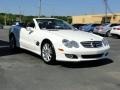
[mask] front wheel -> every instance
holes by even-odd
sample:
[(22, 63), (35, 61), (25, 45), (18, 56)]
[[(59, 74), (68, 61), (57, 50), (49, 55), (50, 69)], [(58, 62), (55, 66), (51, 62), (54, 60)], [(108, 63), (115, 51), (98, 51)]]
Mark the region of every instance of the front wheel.
[(110, 37), (111, 35), (110, 31), (109, 30), (106, 34), (107, 37)]
[(54, 64), (56, 60), (56, 56), (54, 48), (52, 44), (47, 42), (43, 44), (41, 49), (41, 53), (42, 59), (43, 59), (45, 63), (50, 64)]

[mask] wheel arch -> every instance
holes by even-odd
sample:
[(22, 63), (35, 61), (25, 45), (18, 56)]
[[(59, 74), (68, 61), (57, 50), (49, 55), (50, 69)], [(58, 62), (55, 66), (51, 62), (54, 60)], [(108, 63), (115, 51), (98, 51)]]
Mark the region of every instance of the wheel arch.
[(41, 45), (40, 49), (40, 51), (44, 43), (48, 42), (49, 43), (53, 45), (54, 48), (54, 46), (51, 40), (46, 38), (47, 39), (42, 40), (41, 44), (40, 47)]
[(44, 39), (41, 44), (40, 51), (41, 49), (41, 57), (42, 55), (42, 48), (45, 43), (49, 43), (51, 45), (52, 49), (52, 50), (54, 54), (53, 53), (54, 57), (53, 55), (52, 58), (50, 62), (47, 62), (43, 59), (45, 63), (50, 64), (55, 64), (56, 60), (56, 51), (52, 41), (48, 39)]
[(10, 33), (9, 36), (9, 41), (11, 37), (14, 36), (15, 37), (14, 33)]

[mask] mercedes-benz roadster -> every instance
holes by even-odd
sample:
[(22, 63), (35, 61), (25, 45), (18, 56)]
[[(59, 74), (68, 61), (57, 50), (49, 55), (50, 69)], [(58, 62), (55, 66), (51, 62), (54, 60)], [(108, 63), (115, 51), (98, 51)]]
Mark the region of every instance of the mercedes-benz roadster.
[(64, 61), (73, 62), (86, 61), (97, 60), (102, 59), (107, 57), (109, 48), (110, 48), (108, 41), (104, 38), (100, 36), (90, 33), (77, 30), (71, 25), (64, 21), (59, 19), (53, 18), (35, 18), (30, 22), (26, 24), (27, 25), (20, 23), (12, 26), (9, 32), (9, 36), (10, 46), (13, 50), (16, 50), (17, 47), (22, 48), (28, 50), (41, 56), (44, 61), (49, 64), (51, 64), (55, 62), (56, 61)]

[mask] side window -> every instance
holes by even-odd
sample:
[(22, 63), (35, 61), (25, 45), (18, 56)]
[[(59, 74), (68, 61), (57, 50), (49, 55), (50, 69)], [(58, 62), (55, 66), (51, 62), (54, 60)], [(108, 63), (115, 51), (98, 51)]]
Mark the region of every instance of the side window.
[(45, 30), (48, 24), (47, 22), (39, 22), (39, 26), (41, 30), (42, 29), (44, 28)]

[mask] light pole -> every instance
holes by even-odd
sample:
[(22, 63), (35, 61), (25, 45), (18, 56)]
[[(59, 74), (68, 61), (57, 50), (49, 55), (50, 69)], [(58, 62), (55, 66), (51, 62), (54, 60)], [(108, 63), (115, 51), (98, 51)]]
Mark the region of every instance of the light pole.
[(21, 6), (23, 2), (24, 1), (20, 0), (20, 5), (18, 7), (18, 14), (19, 12), (18, 21), (21, 22), (22, 22), (22, 6)]
[(4, 24), (6, 27), (7, 23), (7, 19), (6, 21), (7, 17), (7, 13), (5, 13), (4, 20)]
[(42, 0), (39, 0), (39, 13), (38, 17), (39, 19), (42, 14), (42, 3), (41, 5)]
[(19, 8), (19, 20), (21, 23), (22, 19), (22, 16), (21, 5)]
[(104, 0), (105, 10), (105, 22), (106, 24), (108, 20), (107, 13), (107, 7), (108, 3), (107, 5), (107, 0)]

